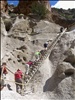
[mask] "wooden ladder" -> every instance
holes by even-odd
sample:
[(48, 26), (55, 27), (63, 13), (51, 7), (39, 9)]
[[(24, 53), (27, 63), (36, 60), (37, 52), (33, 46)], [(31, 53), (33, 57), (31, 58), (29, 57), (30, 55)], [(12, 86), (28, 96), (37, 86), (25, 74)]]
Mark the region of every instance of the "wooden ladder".
[(25, 85), (31, 80), (37, 71), (41, 66), (42, 62), (48, 57), (55, 46), (58, 41), (65, 32), (66, 32), (67, 28), (66, 27), (62, 33), (58, 33), (60, 34), (54, 39), (50, 45), (49, 45), (47, 50), (43, 50), (43, 52), (39, 60), (35, 62), (34, 63), (32, 66), (32, 70), (31, 71), (28, 75), (28, 76), (25, 80)]

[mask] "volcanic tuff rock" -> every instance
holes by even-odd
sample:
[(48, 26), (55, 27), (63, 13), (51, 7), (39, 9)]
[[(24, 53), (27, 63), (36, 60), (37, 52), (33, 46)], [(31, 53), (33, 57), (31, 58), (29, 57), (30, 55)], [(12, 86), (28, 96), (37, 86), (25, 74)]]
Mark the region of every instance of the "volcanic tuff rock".
[(54, 22), (58, 24), (63, 26), (64, 27), (68, 27), (69, 28), (71, 24), (73, 24), (75, 21), (75, 9), (70, 9), (66, 10), (61, 8), (62, 9), (55, 8), (53, 8), (51, 9), (52, 13), (52, 18)]
[(49, 0), (26, 0), (28, 1), (19, 0), (19, 4), (18, 5), (14, 10), (14, 12), (21, 13), (25, 14), (26, 15), (30, 13), (31, 13), (31, 5), (35, 2), (39, 2), (45, 5), (48, 10), (51, 11), (51, 9), (50, 5)]
[(74, 65), (75, 68), (75, 48), (72, 48), (67, 51), (68, 52), (67, 55), (69, 56), (66, 57), (64, 61), (69, 62), (73, 65)]
[[(70, 32), (67, 32), (67, 33), (62, 36), (62, 37), (58, 42), (56, 46), (51, 53), (50, 58), (50, 59), (54, 65), (55, 66), (57, 66), (58, 64), (59, 63), (63, 61), (64, 61), (71, 63), (69, 56), (71, 57), (71, 61), (72, 59), (74, 63), (75, 59), (75, 52), (74, 54), (75, 48), (74, 50), (75, 46), (75, 41), (74, 43), (75, 39), (75, 35), (74, 32), (71, 32), (71, 35)], [(64, 59), (65, 59), (66, 60), (64, 60)], [(57, 67), (55, 67), (55, 68), (56, 68)]]
[[(49, 55), (50, 55), (50, 57), (46, 57), (48, 58), (44, 61), (39, 69), (25, 89), (28, 93), (28, 99), (34, 99), (33, 95), (31, 93), (29, 98), (29, 91), (34, 92), (33, 94), (36, 95), (38, 95), (36, 99), (39, 97), (40, 98), (38, 100), (45, 98), (43, 99), (48, 100), (55, 99), (53, 100), (68, 99), (74, 99), (75, 97), (75, 76), (74, 78), (75, 72), (74, 74), (75, 69), (73, 65), (69, 62), (63, 62), (67, 55), (63, 53), (69, 49), (69, 48), (73, 48), (71, 53), (69, 54), (73, 54), (75, 58), (75, 52), (74, 54), (75, 48), (75, 32), (71, 31), (65, 33), (58, 42), (57, 44)], [(40, 20), (39, 22), (27, 19), (19, 19), (17, 16), (16, 19), (11, 28), (10, 31), (11, 34), (7, 36), (2, 35), (5, 34), (6, 34), (4, 30), (5, 26), (3, 20), (1, 19), (1, 58), (2, 58), (1, 60), (7, 63), (7, 66), (11, 71), (15, 72), (18, 68), (25, 72), (25, 63), (30, 60), (35, 60), (35, 55), (34, 57), (35, 52), (39, 50), (43, 50), (43, 44), (48, 40), (52, 40), (59, 34), (60, 28), (62, 26), (57, 25), (54, 23), (49, 22), (46, 20)], [(9, 80), (14, 80), (14, 75), (12, 75), (9, 73), (8, 72)], [(9, 91), (9, 96), (6, 95), (6, 97), (5, 96), (4, 97), (5, 93), (0, 97), (4, 98), (7, 98), (11, 99), (10, 95), (11, 95)], [(14, 84), (10, 82), (9, 84), (10, 84), (14, 92), (15, 92), (15, 84)], [(33, 32), (31, 31), (30, 33), (40, 33), (38, 34), (34, 34), (32, 35), (28, 34), (30, 29), (33, 28)], [(34, 25), (31, 27), (29, 22), (33, 22)], [(27, 94), (26, 96), (25, 94), (24, 99), (26, 99)], [(35, 42), (33, 45), (33, 40), (35, 40)], [(36, 44), (36, 40), (38, 40), (38, 41)], [(14, 95), (16, 98), (16, 93)], [(2, 90), (5, 91), (5, 88)], [(23, 100), (23, 96), (21, 96), (22, 98)], [(9, 32), (6, 33), (9, 34)], [(14, 98), (13, 95), (12, 98)], [(28, 28), (29, 30), (27, 30)], [(44, 32), (45, 30), (45, 34)], [(75, 59), (74, 60), (75, 62)], [(46, 99), (47, 98), (49, 99)]]
[(7, 13), (8, 13), (8, 7), (7, 0), (1, 0), (0, 2), (1, 8), (0, 6), (0, 11)]
[[(50, 4), (48, 0), (44, 1), (46, 0), (27, 0), (28, 1), (19, 0), (19, 3), (17, 7), (15, 7), (14, 12), (21, 13), (25, 14), (26, 15), (30, 13), (31, 11), (31, 5), (35, 2), (39, 2), (40, 1), (40, 3), (44, 4), (49, 11), (51, 11), (51, 9)], [(8, 8), (10, 11), (10, 7), (8, 7), (8, 5), (7, 0), (1, 0), (0, 2), (1, 6), (1, 10), (0, 11), (2, 11), (6, 13), (8, 13)], [(13, 11), (13, 10), (12, 9), (12, 11)]]
[(1, 28), (2, 26), (1, 30), (1, 34), (0, 35), (3, 34), (3, 35), (7, 35), (7, 31), (6, 31), (4, 22), (2, 18), (1, 19)]

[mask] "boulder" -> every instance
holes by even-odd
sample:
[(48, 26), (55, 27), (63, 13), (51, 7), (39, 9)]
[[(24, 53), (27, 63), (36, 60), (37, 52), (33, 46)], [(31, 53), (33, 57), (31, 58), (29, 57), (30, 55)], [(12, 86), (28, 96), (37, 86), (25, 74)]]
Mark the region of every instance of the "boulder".
[(54, 24), (50, 22), (45, 20), (41, 20), (39, 23), (38, 21), (36, 26), (35, 24), (35, 27), (33, 29), (35, 33), (48, 33), (53, 32), (51, 33), (59, 32), (60, 28), (60, 26), (55, 24), (55, 28), (54, 25)]
[[(73, 43), (75, 39), (75, 34), (72, 32), (66, 32), (57, 43), (55, 47), (53, 49), (51, 53), (49, 59), (50, 57), (50, 59), (54, 65), (55, 66), (57, 66), (59, 62), (62, 62), (68, 55), (67, 54), (68, 52), (66, 51), (70, 50), (68, 49), (72, 47), (70, 46), (74, 46), (74, 43)], [(74, 53), (74, 50), (73, 51)], [(56, 70), (56, 67), (55, 68)]]
[(75, 64), (75, 47), (74, 49), (72, 48), (68, 50), (67, 53), (67, 57), (63, 60), (70, 63), (73, 65)]
[(28, 34), (31, 34), (32, 30), (29, 25), (29, 21), (26, 19), (17, 19), (13, 25), (13, 27), (11, 29), (9, 34), (11, 34), (18, 37), (25, 37), (27, 33)]
[(55, 71), (52, 75), (46, 82), (43, 89), (44, 89), (44, 92), (48, 94), (49, 98), (53, 99), (54, 100), (55, 100), (58, 99), (56, 100), (65, 99), (63, 100), (68, 99), (73, 99), (74, 97), (74, 88), (75, 80), (74, 82), (75, 78), (74, 80), (75, 72), (75, 68), (73, 68), (73, 66), (69, 63), (63, 62), (61, 63), (57, 66), (57, 67)]
[(75, 48), (75, 41), (74, 39), (71, 45), (71, 48)]
[(69, 63), (65, 62), (63, 62), (57, 66), (56, 72), (57, 76), (61, 78), (64, 77), (73, 75), (74, 73), (75, 68)]

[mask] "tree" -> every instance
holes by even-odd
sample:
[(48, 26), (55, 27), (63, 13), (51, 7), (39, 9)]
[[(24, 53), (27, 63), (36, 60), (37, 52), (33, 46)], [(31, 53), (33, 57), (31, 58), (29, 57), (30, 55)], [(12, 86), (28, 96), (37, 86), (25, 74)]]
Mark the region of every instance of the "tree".
[(36, 2), (32, 4), (31, 9), (32, 13), (37, 15), (37, 17), (41, 18), (45, 18), (46, 14), (47, 14), (47, 10), (44, 4), (38, 3)]

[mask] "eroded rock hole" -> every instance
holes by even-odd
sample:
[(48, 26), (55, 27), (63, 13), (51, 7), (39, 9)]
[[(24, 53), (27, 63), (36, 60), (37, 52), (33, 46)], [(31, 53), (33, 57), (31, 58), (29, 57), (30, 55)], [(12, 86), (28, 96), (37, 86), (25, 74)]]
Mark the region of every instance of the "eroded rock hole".
[(13, 63), (16, 63), (14, 60)]
[(17, 58), (20, 58), (20, 55), (17, 55)]
[(11, 28), (12, 26), (12, 22), (9, 20), (5, 20), (4, 22), (6, 31), (8, 32)]
[(22, 46), (19, 48), (15, 48), (18, 50), (22, 50), (27, 49), (26, 46)]
[(8, 58), (8, 61), (13, 60), (10, 58)]
[(23, 57), (23, 60), (26, 61), (26, 57)]
[(25, 63), (22, 63), (22, 65), (25, 65)]
[(20, 59), (16, 61), (21, 62), (22, 62), (22, 59)]
[(20, 37), (18, 37), (19, 40), (24, 41), (24, 38)]
[(24, 52), (24, 50), (21, 51)]
[(64, 72), (67, 77), (68, 77), (74, 74), (74, 70), (68, 69), (70, 70), (68, 70)]

